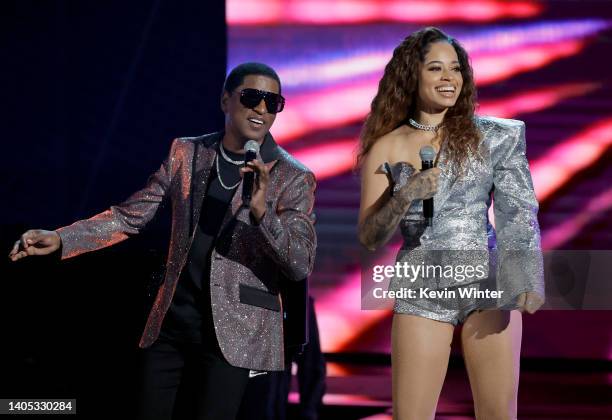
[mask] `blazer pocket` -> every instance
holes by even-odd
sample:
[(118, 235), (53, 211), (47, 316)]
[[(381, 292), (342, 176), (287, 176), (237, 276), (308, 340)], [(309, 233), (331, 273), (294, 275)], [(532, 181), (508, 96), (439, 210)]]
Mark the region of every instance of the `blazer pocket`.
[(240, 302), (246, 304), (280, 312), (280, 304), (278, 296), (256, 288), (242, 284), (239, 284), (239, 296)]

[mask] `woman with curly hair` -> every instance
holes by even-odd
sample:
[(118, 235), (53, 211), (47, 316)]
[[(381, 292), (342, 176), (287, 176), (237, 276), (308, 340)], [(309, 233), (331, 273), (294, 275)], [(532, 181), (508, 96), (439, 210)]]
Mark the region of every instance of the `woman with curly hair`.
[[(425, 28), (408, 36), (395, 50), (385, 70), (362, 132), (358, 163), (363, 178), (359, 219), (359, 240), (371, 251), (386, 244), (400, 225), (403, 243), (397, 257), (398, 262), (425, 266), (426, 262), (443, 263), (456, 269), (450, 276), (440, 271), (408, 280), (397, 275), (391, 279), (390, 289), (412, 288), (418, 293), (395, 299), (392, 333), (393, 406), (395, 419), (433, 419), (448, 364), (454, 327), (462, 323), (461, 344), (472, 391), (477, 419), (515, 419), (516, 415), (523, 310), (533, 314), (542, 304), (544, 298), (539, 226), (537, 219), (538, 206), (525, 153), (525, 127), (523, 121), (474, 116), (476, 89), (467, 53), (457, 41), (436, 28)], [(420, 150), (426, 146), (433, 147), (436, 156), (433, 168), (419, 171), (421, 165)], [(433, 218), (423, 217), (423, 200), (433, 198)], [(496, 229), (489, 220), (488, 209), (493, 205)]]

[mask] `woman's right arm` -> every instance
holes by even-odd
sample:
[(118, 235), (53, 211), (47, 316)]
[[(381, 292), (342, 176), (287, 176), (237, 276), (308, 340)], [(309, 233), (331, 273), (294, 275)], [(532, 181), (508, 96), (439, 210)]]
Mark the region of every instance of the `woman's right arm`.
[(387, 175), (378, 169), (388, 160), (388, 147), (386, 143), (378, 141), (366, 157), (363, 164), (361, 178), (361, 199), (359, 215), (359, 241), (370, 250), (375, 250), (389, 240), (395, 231), (399, 223), (413, 200), (431, 198), (437, 190), (437, 182), (440, 170), (435, 168), (420, 172), (411, 176), (406, 184), (392, 195), (391, 188)]

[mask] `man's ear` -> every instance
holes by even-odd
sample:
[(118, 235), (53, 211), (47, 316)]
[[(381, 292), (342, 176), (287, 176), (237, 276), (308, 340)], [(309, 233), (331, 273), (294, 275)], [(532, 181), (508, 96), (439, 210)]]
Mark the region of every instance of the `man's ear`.
[(229, 112), (228, 111), (228, 103), (230, 99), (230, 96), (228, 92), (224, 90), (224, 91), (221, 98), (221, 110), (225, 113)]

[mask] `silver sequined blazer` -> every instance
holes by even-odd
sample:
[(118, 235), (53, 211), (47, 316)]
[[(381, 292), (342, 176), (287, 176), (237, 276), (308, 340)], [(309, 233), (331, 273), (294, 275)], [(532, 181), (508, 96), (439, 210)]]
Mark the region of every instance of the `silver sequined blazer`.
[[(476, 264), (481, 263), (487, 267), (488, 285), (504, 291), (503, 298), (496, 303), (496, 307), (513, 308), (517, 297), (522, 292), (533, 291), (544, 297), (543, 265), (540, 241), (540, 232), (537, 216), (539, 206), (535, 194), (526, 154), (525, 125), (523, 121), (490, 117), (476, 117), (476, 123), (482, 135), (479, 151), (480, 159), (470, 155), (466, 173), (462, 177), (458, 177), (442, 151), (438, 163), (441, 172), (437, 192), (434, 196), (434, 211), (433, 226), (426, 228), (422, 212), (422, 200), (415, 200), (399, 223), (404, 241), (396, 260), (418, 265), (424, 261), (434, 260), (441, 265)], [(403, 287), (428, 287), (432, 289), (441, 289), (459, 285), (455, 279), (438, 278), (433, 281), (420, 279), (415, 282), (394, 278), (391, 282), (391, 290)], [(406, 162), (399, 162), (391, 167), (390, 179), (393, 191), (400, 189), (416, 169)], [(488, 211), (493, 204), (495, 227), (489, 222)], [(463, 285), (471, 282), (464, 280)]]
[[(219, 345), (225, 357), (231, 365), (250, 369), (271, 371), (284, 369), (282, 302), (279, 291), (283, 282), (304, 281), (313, 269), (316, 245), (316, 238), (311, 215), (314, 200), (315, 176), (274, 142), (269, 133), (266, 140), (274, 143), (273, 160), (264, 163), (271, 169), (266, 198), (267, 211), (259, 225), (254, 224), (249, 215), (249, 209), (241, 206), (242, 183), (235, 193), (212, 254), (210, 284), (213, 319)], [(208, 179), (215, 160), (216, 152), (215, 144), (222, 139), (222, 132), (193, 138), (180, 138), (173, 141), (168, 158), (150, 178), (144, 188), (129, 197), (126, 201), (90, 218), (57, 230), (62, 240), (62, 259), (110, 246), (139, 233), (154, 216), (164, 198), (169, 198), (172, 206), (172, 228), (164, 281), (159, 289), (139, 344), (143, 348), (151, 345), (158, 337), (163, 319), (171, 303), (180, 274), (186, 262), (199, 218), (207, 216), (200, 213)]]

